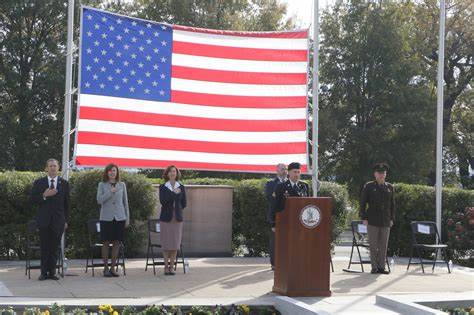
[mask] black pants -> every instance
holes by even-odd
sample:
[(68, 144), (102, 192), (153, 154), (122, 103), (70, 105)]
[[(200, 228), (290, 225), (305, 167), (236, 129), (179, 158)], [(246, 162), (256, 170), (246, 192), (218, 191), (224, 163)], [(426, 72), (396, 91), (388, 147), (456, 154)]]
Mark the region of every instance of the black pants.
[(269, 244), (269, 251), (271, 267), (275, 265), (274, 259), (275, 251), (275, 231), (274, 233), (271, 229), (270, 233)]
[(50, 227), (39, 228), (40, 241), (41, 257), (41, 275), (55, 275), (57, 260), (58, 262), (59, 246), (61, 241), (62, 231), (58, 231)]

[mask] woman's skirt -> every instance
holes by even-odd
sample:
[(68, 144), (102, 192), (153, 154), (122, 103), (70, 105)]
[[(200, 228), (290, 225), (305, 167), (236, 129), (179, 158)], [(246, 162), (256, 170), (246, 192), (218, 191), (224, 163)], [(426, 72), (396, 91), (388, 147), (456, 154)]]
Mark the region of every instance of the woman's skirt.
[(111, 221), (100, 221), (100, 232), (101, 240), (109, 242), (114, 241), (119, 241), (123, 242), (124, 240), (125, 223), (126, 221), (125, 220), (121, 221), (116, 221), (115, 219)]
[(181, 245), (182, 237), (183, 222), (177, 222), (174, 217), (173, 220), (169, 222), (165, 222), (161, 221), (160, 224), (160, 234), (162, 249), (166, 251), (170, 251), (179, 250)]

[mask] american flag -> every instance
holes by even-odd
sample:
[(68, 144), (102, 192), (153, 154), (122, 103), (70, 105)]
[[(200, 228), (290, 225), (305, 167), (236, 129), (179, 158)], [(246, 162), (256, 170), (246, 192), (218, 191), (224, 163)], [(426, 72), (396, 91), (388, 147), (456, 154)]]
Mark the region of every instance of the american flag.
[(103, 166), (113, 161), (122, 167), (143, 168), (162, 168), (172, 163), (183, 169), (254, 172), (272, 172), (277, 163), (300, 162), (307, 173), (307, 101), (308, 31), (274, 32), (239, 32), (210, 30), (158, 23), (124, 16), (83, 6), (81, 26), (79, 93), (74, 160), (77, 166)]

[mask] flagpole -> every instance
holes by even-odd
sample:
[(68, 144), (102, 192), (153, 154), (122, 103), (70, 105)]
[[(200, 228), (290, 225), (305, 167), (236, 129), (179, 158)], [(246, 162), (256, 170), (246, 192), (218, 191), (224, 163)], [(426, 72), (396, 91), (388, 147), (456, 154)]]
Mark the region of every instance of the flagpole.
[(440, 14), (439, 37), (438, 64), (437, 89), (437, 126), (436, 149), (436, 223), (440, 237), (441, 239), (442, 200), (442, 161), (443, 139), (443, 120), (444, 98), (443, 84), (444, 80), (444, 74), (445, 28), (445, 0), (440, 0)]
[(319, 145), (318, 136), (319, 132), (318, 128), (319, 116), (319, 68), (319, 0), (314, 0), (313, 29), (313, 73), (312, 96), (313, 111), (312, 128), (312, 180), (313, 196), (317, 198), (318, 192), (318, 175), (319, 171), (318, 158)]
[[(72, 77), (73, 61), (74, 45), (73, 41), (74, 13), (74, 0), (68, 0), (68, 9), (67, 32), (67, 42), (66, 65), (65, 93), (64, 114), (63, 139), (62, 162), (62, 177), (67, 180), (69, 178), (70, 140), (70, 128), (72, 100)], [(65, 253), (64, 255), (65, 243), (65, 232), (64, 232), (61, 239), (61, 250), (63, 269), (64, 271)]]

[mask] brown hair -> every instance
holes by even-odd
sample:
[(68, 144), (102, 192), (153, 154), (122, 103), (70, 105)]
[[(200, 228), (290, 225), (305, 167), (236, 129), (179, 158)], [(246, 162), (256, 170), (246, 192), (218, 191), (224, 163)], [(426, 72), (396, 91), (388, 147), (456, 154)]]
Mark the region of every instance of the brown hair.
[(172, 168), (176, 169), (177, 174), (176, 179), (176, 181), (180, 180), (181, 176), (181, 174), (178, 168), (174, 165), (169, 165), (165, 170), (163, 174), (163, 178), (167, 181), (169, 181), (169, 177), (168, 175)]
[(108, 173), (111, 169), (115, 167), (117, 169), (117, 173), (116, 180), (118, 183), (120, 180), (120, 174), (119, 169), (117, 165), (113, 163), (110, 163), (105, 167), (103, 175), (103, 182), (108, 182), (109, 180)]

